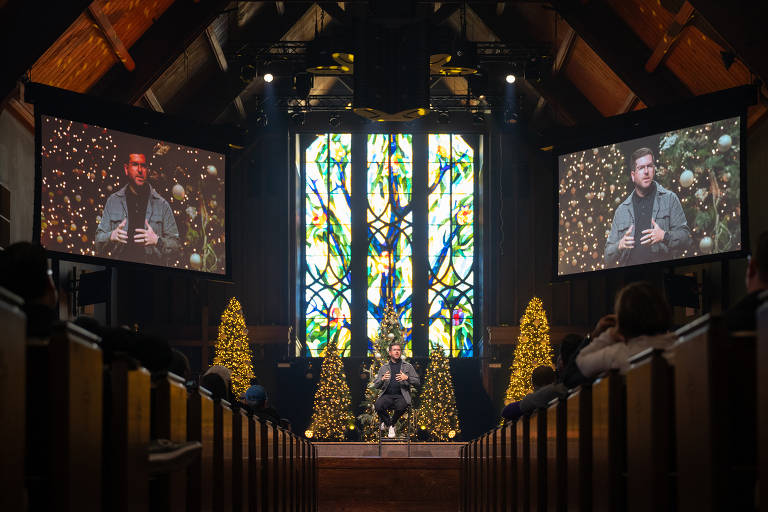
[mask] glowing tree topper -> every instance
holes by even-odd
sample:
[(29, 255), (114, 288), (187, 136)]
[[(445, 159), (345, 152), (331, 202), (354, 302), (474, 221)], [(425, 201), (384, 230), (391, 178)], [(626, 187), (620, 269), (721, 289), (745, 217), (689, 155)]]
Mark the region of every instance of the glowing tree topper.
[(222, 365), (230, 369), (232, 373), (232, 389), (234, 397), (238, 397), (248, 389), (250, 380), (254, 377), (252, 357), (252, 352), (249, 346), (248, 331), (242, 309), (238, 300), (232, 297), (221, 317), (215, 349), (214, 364)]
[(514, 355), (510, 380), (505, 396), (505, 402), (518, 401), (533, 390), (531, 384), (531, 376), (534, 369), (540, 366), (552, 366), (552, 349), (550, 343), (549, 326), (542, 302), (539, 298), (533, 297), (529, 303), (521, 320), (520, 333)]

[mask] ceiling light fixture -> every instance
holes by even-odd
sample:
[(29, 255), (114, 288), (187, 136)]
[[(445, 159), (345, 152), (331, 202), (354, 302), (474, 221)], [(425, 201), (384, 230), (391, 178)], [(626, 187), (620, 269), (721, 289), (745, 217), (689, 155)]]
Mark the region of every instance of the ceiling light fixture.
[(271, 73), (268, 72), (264, 74), (263, 78), (265, 82), (270, 83), (274, 80), (274, 75)]
[(516, 80), (515, 74), (511, 74), (511, 73), (506, 75), (505, 79), (508, 84), (513, 84)]

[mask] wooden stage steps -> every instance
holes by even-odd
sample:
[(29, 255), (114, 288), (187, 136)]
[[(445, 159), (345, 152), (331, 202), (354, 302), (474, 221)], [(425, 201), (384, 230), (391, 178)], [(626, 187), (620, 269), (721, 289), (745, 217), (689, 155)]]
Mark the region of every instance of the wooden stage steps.
[(411, 443), (411, 457), (406, 456), (407, 448), (405, 443), (388, 443), (382, 447), (382, 456), (378, 457), (378, 445), (369, 443), (331, 443), (319, 442), (314, 444), (318, 449), (318, 507), (320, 512), (390, 512), (394, 510), (405, 512), (450, 512), (459, 510), (460, 469), (459, 450), (463, 443)]

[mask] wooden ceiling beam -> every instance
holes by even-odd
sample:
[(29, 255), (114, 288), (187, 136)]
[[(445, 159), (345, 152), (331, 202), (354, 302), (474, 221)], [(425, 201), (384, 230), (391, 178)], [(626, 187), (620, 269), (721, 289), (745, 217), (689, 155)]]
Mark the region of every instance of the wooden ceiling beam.
[(7, 0), (0, 8), (0, 48), (3, 48), (3, 64), (0, 68), (0, 99), (5, 98), (15, 89), (17, 82), (82, 13), (92, 0), (78, 0), (51, 2), (24, 0)]
[(122, 41), (117, 34), (112, 24), (107, 16), (104, 12), (101, 6), (100, 0), (95, 0), (88, 6), (88, 11), (107, 42), (112, 49), (118, 59), (129, 72), (135, 70), (135, 63), (133, 59)]
[(185, 48), (207, 28), (210, 24), (228, 5), (229, 0), (211, 0), (203, 2), (174, 2), (162, 15), (142, 36), (131, 48), (132, 54), (136, 63), (134, 72), (129, 72), (119, 65), (114, 66), (95, 84), (90, 88), (89, 93), (116, 101), (133, 104), (144, 95), (154, 82), (175, 59), (184, 52)]
[(567, 64), (570, 53), (577, 36), (574, 30), (569, 26), (559, 47), (556, 55), (553, 61), (552, 70), (552, 75), (557, 75)]
[(645, 65), (646, 72), (651, 73), (655, 71), (661, 63), (665, 60), (669, 53), (679, 40), (684, 28), (688, 25), (694, 14), (694, 7), (686, 0), (675, 16), (672, 22)]
[(658, 68), (653, 75), (647, 73), (643, 67), (652, 53), (640, 38), (633, 31), (610, 7), (600, 0), (595, 0), (587, 3), (576, 0), (552, 0), (552, 4), (561, 16), (626, 85), (649, 107), (677, 101), (691, 97), (691, 93), (681, 81), (666, 67)]
[(762, 80), (764, 84), (768, 84), (768, 37), (765, 26), (768, 15), (768, 3), (761, 1), (757, 2), (749, 0), (733, 0), (726, 2), (718, 0), (690, 0), (694, 8), (731, 47), (748, 68)]
[(144, 93), (144, 98), (147, 103), (153, 111), (163, 113), (164, 111), (163, 107), (159, 100), (156, 96), (152, 88), (150, 88)]
[[(544, 98), (559, 118), (567, 124), (576, 124), (594, 121), (603, 117), (598, 109), (569, 81), (561, 74), (555, 75), (551, 74), (538, 81), (523, 80), (523, 84), (528, 84), (537, 95)], [(490, 11), (485, 10), (480, 5), (472, 7), (481, 20), (495, 36), (503, 42), (513, 44), (517, 41), (529, 41), (534, 40), (527, 27), (516, 14), (512, 8), (505, 9), (501, 15), (497, 17), (495, 7)]]
[[(246, 91), (247, 85), (241, 79), (240, 66), (230, 63), (227, 71), (222, 73), (218, 67), (210, 66), (204, 69), (191, 81), (186, 84), (182, 89), (165, 107), (168, 112), (188, 117), (193, 116), (202, 123), (213, 123), (239, 96), (244, 103), (250, 94)], [(253, 17), (250, 22), (233, 33), (229, 34), (227, 47), (223, 48), (224, 52), (228, 52), (230, 47), (243, 45), (244, 40), (253, 40), (255, 34), (259, 41), (279, 41), (313, 5), (309, 3), (299, 3), (285, 2), (286, 14), (280, 15), (273, 9), (260, 10), (259, 15)]]
[(318, 2), (318, 6), (329, 15), (343, 25), (349, 24), (349, 16), (347, 12), (339, 6), (338, 2)]
[(205, 30), (205, 34), (220, 70), (224, 72), (228, 71), (228, 63), (220, 42), (211, 25)]

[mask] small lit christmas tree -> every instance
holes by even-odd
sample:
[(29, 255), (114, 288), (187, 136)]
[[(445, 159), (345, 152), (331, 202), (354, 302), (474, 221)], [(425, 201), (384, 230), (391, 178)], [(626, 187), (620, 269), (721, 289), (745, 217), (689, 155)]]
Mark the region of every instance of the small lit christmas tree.
[(308, 436), (318, 440), (344, 440), (345, 433), (350, 427), (354, 428), (354, 417), (351, 411), (351, 402), (350, 391), (345, 376), (342, 358), (339, 356), (337, 347), (338, 337), (328, 344), (321, 368), (320, 380), (315, 395), (311, 425), (307, 433)]
[[(374, 358), (364, 370), (368, 373), (369, 381), (365, 390), (365, 395), (359, 407), (364, 411), (357, 417), (361, 425), (363, 440), (371, 442), (377, 440), (377, 430), (380, 424), (375, 408), (375, 404), (380, 390), (374, 386), (374, 380), (380, 368), (389, 359), (388, 350), (391, 343), (400, 343), (404, 349), (401, 327), (396, 311), (394, 310), (391, 299), (386, 307), (375, 339)], [(395, 425), (397, 436), (401, 435), (401, 430), (405, 427), (401, 421)], [(404, 356), (400, 356), (403, 361), (408, 359)], [(407, 420), (407, 415), (402, 417)], [(412, 392), (412, 400), (414, 395)]]
[(533, 370), (540, 366), (552, 366), (552, 349), (550, 343), (549, 326), (542, 302), (539, 298), (533, 297), (529, 303), (521, 320), (520, 333), (514, 355), (510, 380), (505, 396), (505, 402), (518, 401), (532, 391), (531, 378)]
[(248, 332), (243, 312), (239, 301), (233, 297), (229, 302), (221, 317), (215, 349), (214, 365), (221, 365), (230, 369), (232, 373), (232, 386), (233, 396), (238, 397), (248, 389), (250, 380), (254, 377), (252, 357), (252, 352), (249, 346)]
[(439, 441), (449, 441), (454, 439), (460, 432), (453, 384), (450, 372), (449, 360), (439, 347), (433, 347), (430, 357), (430, 364), (426, 372), (424, 386), (421, 395), (421, 402), (418, 412), (418, 429), (426, 431), (431, 439)]

